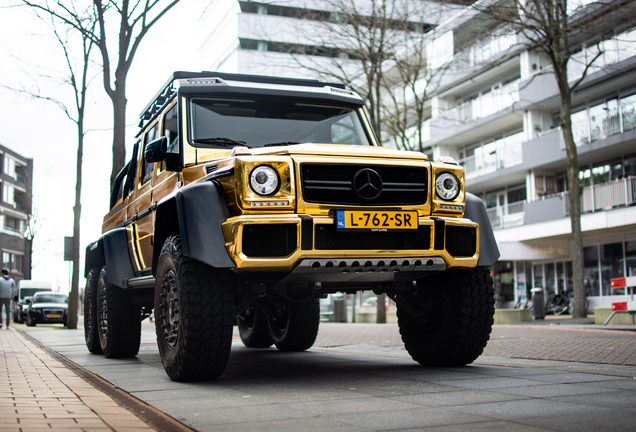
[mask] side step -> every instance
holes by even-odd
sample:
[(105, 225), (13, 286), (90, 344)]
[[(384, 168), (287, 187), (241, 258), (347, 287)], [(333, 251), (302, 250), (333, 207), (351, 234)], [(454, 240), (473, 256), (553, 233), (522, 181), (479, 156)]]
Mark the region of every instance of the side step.
[(123, 285), (124, 289), (135, 289), (154, 288), (155, 286), (156, 278), (151, 275), (149, 276), (144, 276), (133, 278), (125, 279)]

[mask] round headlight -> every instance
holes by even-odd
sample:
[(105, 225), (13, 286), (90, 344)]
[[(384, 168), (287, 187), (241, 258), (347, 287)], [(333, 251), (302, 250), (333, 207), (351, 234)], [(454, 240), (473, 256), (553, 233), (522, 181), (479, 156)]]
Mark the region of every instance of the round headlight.
[(279, 181), (279, 177), (277, 171), (270, 166), (264, 165), (260, 165), (252, 170), (250, 177), (250, 184), (254, 192), (262, 196), (270, 196), (274, 194), (278, 191), (280, 182)]
[(441, 174), (437, 177), (435, 182), (436, 186), (436, 190), (439, 197), (444, 200), (451, 201), (455, 199), (459, 194), (460, 190), (460, 186), (459, 181), (456, 176), (448, 172), (446, 172)]

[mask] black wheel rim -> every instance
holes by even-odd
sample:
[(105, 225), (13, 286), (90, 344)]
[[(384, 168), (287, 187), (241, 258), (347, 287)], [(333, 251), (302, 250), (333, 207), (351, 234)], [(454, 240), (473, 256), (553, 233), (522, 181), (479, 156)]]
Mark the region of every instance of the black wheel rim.
[(102, 347), (106, 346), (107, 342), (108, 315), (108, 310), (106, 295), (106, 288), (104, 284), (99, 291), (98, 302), (98, 318), (99, 334), (100, 342)]
[(276, 315), (270, 316), (269, 320), (270, 328), (272, 335), (275, 339), (279, 339), (283, 337), (287, 330), (289, 323), (289, 306), (287, 302), (281, 302), (278, 306), (276, 311)]
[(252, 306), (252, 308), (245, 311), (240, 314), (239, 315), (239, 319), (241, 323), (241, 326), (249, 330), (253, 329), (255, 321), (255, 310)]
[(161, 292), (161, 312), (160, 321), (161, 325), (163, 342), (170, 350), (174, 350), (177, 346), (178, 342), (178, 331), (180, 319), (179, 300), (179, 293), (176, 273), (173, 269), (169, 269), (162, 279)]

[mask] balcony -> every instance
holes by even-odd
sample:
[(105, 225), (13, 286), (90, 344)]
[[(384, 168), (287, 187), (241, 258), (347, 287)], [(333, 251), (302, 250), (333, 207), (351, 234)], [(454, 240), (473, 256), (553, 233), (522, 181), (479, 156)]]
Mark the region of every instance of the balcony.
[(499, 206), (487, 209), (487, 212), (492, 228), (497, 229), (508, 228), (523, 225), (525, 222), (525, 209), (526, 201), (520, 201), (518, 202), (514, 202), (504, 206)]
[(512, 135), (466, 150), (467, 156), (459, 161), (460, 165), (464, 166), (465, 176), (468, 179), (474, 178), (505, 168), (523, 163), (522, 152), (522, 144), (524, 140), (524, 132), (516, 134)]
[(626, 178), (582, 188), (582, 192), (581, 209), (582, 213), (606, 210), (618, 207), (632, 205), (636, 203), (636, 176)]
[(575, 144), (578, 146), (606, 138), (609, 136), (621, 133), (636, 128), (636, 97), (631, 96), (623, 99), (619, 105), (616, 99), (611, 100), (603, 104), (592, 107), (588, 110), (581, 111), (572, 115), (572, 127)]
[(478, 119), (483, 118), (501, 111), (519, 101), (519, 86), (520, 80), (516, 80), (490, 92), (483, 94), (479, 97), (456, 107), (450, 111), (450, 118), (454, 118), (459, 123), (467, 123)]

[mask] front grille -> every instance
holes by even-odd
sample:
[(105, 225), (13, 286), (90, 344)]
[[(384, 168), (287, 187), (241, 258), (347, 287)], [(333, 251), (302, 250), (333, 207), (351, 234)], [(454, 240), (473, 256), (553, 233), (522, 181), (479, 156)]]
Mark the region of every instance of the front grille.
[(430, 249), (430, 227), (426, 226), (420, 226), (418, 230), (414, 232), (363, 232), (345, 231), (341, 232), (336, 230), (335, 225), (317, 225), (315, 229), (315, 248), (318, 250), (426, 250)]
[(242, 240), (242, 250), (245, 255), (249, 257), (282, 257), (290, 255), (297, 247), (297, 224), (254, 224), (244, 226)]
[[(372, 206), (391, 205), (418, 205), (426, 203), (428, 170), (423, 167), (395, 166), (364, 164), (334, 164), (302, 163), (300, 167), (302, 190), (304, 201), (312, 203), (325, 203), (345, 205), (368, 205)], [(354, 179), (359, 172), (366, 169), (373, 170), (381, 179), (381, 190), (377, 197), (366, 198), (362, 197), (354, 191)]]
[(474, 255), (476, 251), (476, 228), (453, 226), (446, 225), (446, 249), (451, 256), (470, 257)]

